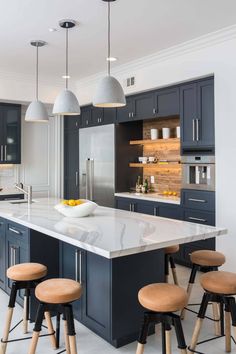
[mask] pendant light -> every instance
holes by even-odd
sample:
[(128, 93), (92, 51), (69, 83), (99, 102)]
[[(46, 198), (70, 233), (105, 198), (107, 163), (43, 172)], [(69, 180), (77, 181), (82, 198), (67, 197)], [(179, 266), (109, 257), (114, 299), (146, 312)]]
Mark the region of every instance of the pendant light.
[(32, 101), (30, 105), (28, 106), (25, 117), (25, 121), (34, 122), (48, 122), (48, 120), (49, 120), (47, 111), (44, 105), (38, 98), (38, 65), (38, 51), (39, 47), (42, 47), (46, 45), (46, 42), (39, 40), (31, 41), (30, 44), (35, 47), (36, 47), (36, 100)]
[(121, 107), (126, 105), (126, 99), (122, 88), (118, 80), (111, 75), (111, 39), (110, 30), (111, 26), (110, 15), (110, 2), (114, 1), (116, 0), (102, 0), (108, 3), (108, 54), (107, 58), (108, 66), (108, 75), (103, 78), (98, 85), (97, 91), (93, 101), (93, 105), (97, 107), (102, 107), (106, 108), (113, 107)]
[(68, 68), (68, 33), (69, 29), (75, 27), (76, 23), (74, 20), (62, 20), (58, 23), (62, 28), (66, 29), (66, 72), (64, 77), (66, 81), (66, 88), (63, 90), (61, 92), (57, 97), (54, 104), (53, 111), (53, 115), (79, 115), (80, 113), (80, 108), (79, 103), (74, 93), (68, 89), (68, 81), (69, 77)]

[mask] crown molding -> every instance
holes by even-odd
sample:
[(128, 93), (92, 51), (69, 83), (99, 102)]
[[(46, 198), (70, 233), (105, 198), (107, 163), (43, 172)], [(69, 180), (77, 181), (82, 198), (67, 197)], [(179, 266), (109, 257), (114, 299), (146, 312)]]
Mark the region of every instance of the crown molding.
[[(233, 26), (226, 27), (220, 30), (213, 32), (207, 34), (196, 38), (168, 48), (147, 56), (134, 60), (122, 65), (116, 67), (111, 70), (114, 75), (124, 74), (127, 72), (133, 71), (161, 62), (174, 58), (190, 53), (201, 50), (205, 48), (209, 48), (219, 44), (226, 41), (229, 41), (236, 38), (236, 25), (231, 25)], [(101, 78), (106, 75), (106, 71), (105, 71), (77, 80), (77, 87), (82, 86), (90, 85)]]

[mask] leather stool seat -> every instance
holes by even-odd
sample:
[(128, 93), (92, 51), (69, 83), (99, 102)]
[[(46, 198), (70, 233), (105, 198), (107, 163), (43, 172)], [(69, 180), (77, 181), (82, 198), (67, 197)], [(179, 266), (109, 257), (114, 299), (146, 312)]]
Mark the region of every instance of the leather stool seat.
[(179, 245), (175, 245), (171, 246), (164, 248), (165, 254), (171, 254), (175, 253), (179, 251)]
[(202, 266), (204, 266), (215, 267), (220, 266), (225, 263), (225, 256), (221, 253), (216, 251), (208, 250), (199, 250), (191, 253), (190, 258), (192, 263)]
[(35, 292), (36, 297), (42, 302), (50, 304), (60, 304), (72, 302), (79, 299), (82, 293), (82, 286), (77, 282), (73, 280), (69, 279), (64, 279), (56, 278), (54, 279), (49, 279), (44, 281), (37, 286)]
[(209, 292), (217, 294), (231, 295), (235, 295), (236, 293), (236, 274), (231, 272), (221, 271), (213, 271), (205, 274), (201, 276), (200, 281), (201, 284), (204, 289)]
[(181, 310), (187, 303), (187, 292), (182, 288), (178, 286), (170, 284), (162, 283), (156, 283), (145, 286), (141, 289), (138, 294), (138, 298), (141, 305), (145, 308), (152, 311), (157, 312), (175, 312)]
[(17, 281), (28, 281), (40, 279), (46, 276), (47, 272), (47, 267), (41, 264), (37, 263), (22, 263), (13, 266), (7, 269), (7, 277), (12, 280)]

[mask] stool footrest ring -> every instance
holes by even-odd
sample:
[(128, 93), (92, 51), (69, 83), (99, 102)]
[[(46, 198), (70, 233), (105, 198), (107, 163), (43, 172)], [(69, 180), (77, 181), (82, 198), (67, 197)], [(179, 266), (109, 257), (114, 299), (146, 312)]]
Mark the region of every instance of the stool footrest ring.
[[(225, 337), (225, 335), (220, 335), (222, 336), (217, 336), (201, 341), (196, 344), (197, 346), (211, 341)], [(207, 354), (207, 353), (196, 351), (198, 350), (195, 350), (191, 349), (188, 345), (188, 351), (193, 353), (200, 354)], [(236, 342), (233, 336), (231, 336), (231, 340), (232, 340), (235, 345), (236, 343)]]

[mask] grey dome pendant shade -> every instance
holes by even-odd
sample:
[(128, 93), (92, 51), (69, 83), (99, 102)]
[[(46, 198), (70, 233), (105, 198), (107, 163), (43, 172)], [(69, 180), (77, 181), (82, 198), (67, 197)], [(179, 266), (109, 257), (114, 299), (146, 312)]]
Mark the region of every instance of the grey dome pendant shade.
[(28, 107), (26, 113), (25, 117), (25, 121), (32, 122), (48, 122), (49, 118), (48, 113), (45, 106), (38, 98), (38, 48), (46, 45), (46, 42), (38, 40), (36, 41), (31, 41), (31, 45), (35, 47), (36, 47), (36, 100), (32, 101)]
[[(110, 107), (121, 107), (126, 105), (126, 100), (123, 89), (121, 85), (117, 79), (110, 75), (111, 69), (111, 63), (108, 59), (108, 75), (101, 79), (98, 85), (95, 96), (93, 100), (93, 105), (97, 107), (109, 108)], [(108, 3), (108, 54), (107, 58), (111, 58), (110, 31), (110, 2), (114, 1), (116, 0), (102, 0)]]
[(126, 101), (124, 93), (122, 88), (118, 80), (112, 76), (108, 75), (100, 80), (93, 102), (93, 105), (97, 107), (103, 107), (107, 108), (112, 107), (121, 107), (126, 105)]
[(53, 115), (80, 115), (81, 112), (79, 103), (74, 93), (68, 89), (68, 77), (69, 79), (68, 70), (68, 30), (76, 25), (76, 22), (73, 20), (63, 20), (58, 23), (61, 27), (66, 29), (66, 73), (65, 77), (66, 83), (66, 88), (61, 91), (57, 97), (54, 103), (53, 110)]

